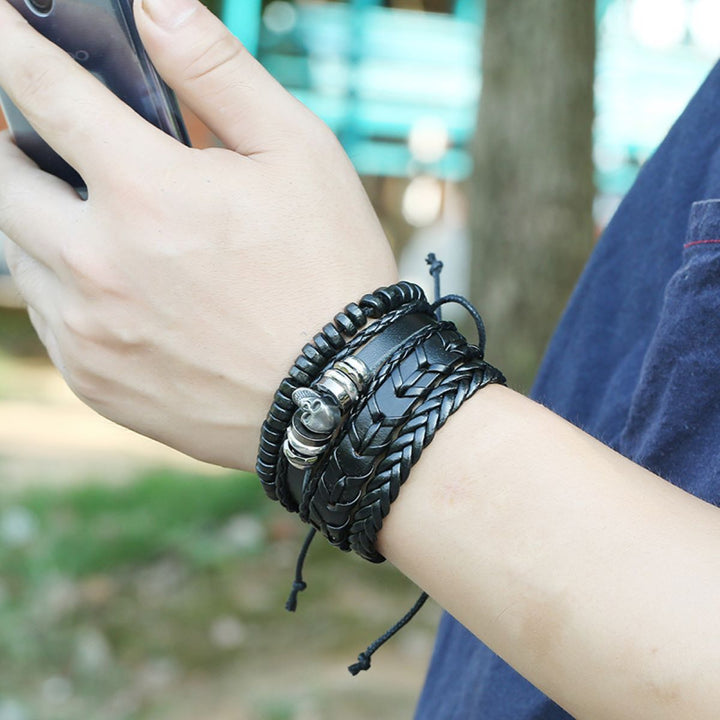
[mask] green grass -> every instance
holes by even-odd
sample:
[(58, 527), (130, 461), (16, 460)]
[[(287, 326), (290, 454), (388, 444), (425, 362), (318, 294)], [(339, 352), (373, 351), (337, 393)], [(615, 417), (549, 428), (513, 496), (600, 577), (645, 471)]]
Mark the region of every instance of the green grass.
[[(415, 589), (389, 567), (371, 565), (333, 549), (320, 539), (313, 545), (305, 569), (309, 589), (301, 594), (296, 615), (283, 611), (304, 529), (275, 503), (268, 502), (254, 477), (232, 473), (213, 478), (155, 471), (117, 488), (96, 484), (66, 488), (32, 488), (0, 498), (0, 711), (5, 696), (27, 709), (27, 720), (146, 720), (178, 716), (178, 697), (240, 670), (248, 693), (246, 709), (253, 720), (292, 717), (296, 695), (258, 690), (268, 671), (294, 673), (293, 668), (333, 663), (342, 678), (343, 666), (401, 615), (414, 600)], [(314, 701), (329, 711), (339, 703), (338, 695), (319, 689)], [(430, 635), (434, 617), (432, 613), (415, 625)]]
[(45, 357), (45, 352), (33, 329), (25, 310), (0, 307), (0, 348), (10, 355), (26, 357)]
[(92, 485), (63, 489), (33, 488), (17, 499), (38, 525), (37, 537), (24, 548), (0, 546), (0, 562), (5, 574), (27, 581), (47, 573), (50, 568), (71, 578), (78, 578), (99, 572), (115, 572), (128, 565), (148, 563), (170, 552), (189, 563), (200, 565), (216, 562), (226, 553), (213, 533), (223, 521), (241, 512), (264, 513), (267, 509), (267, 503), (257, 483), (245, 477), (234, 474), (218, 479), (199, 478), (167, 472), (148, 476), (128, 486), (113, 487)]

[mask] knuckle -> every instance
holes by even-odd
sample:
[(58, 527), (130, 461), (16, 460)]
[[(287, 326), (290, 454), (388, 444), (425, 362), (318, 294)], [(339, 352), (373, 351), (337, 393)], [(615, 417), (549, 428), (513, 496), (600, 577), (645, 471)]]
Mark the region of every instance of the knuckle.
[(206, 49), (187, 66), (186, 77), (189, 82), (199, 82), (215, 76), (231, 68), (247, 56), (248, 52), (241, 42), (228, 32), (223, 32), (222, 34), (210, 41)]
[(82, 294), (90, 298), (96, 298), (103, 295), (115, 295), (121, 293), (121, 283), (117, 273), (105, 257), (95, 252), (85, 244), (75, 242), (73, 237), (60, 244), (59, 252), (60, 260), (71, 276), (75, 285)]
[(135, 355), (149, 345), (148, 336), (145, 330), (145, 324), (141, 317), (137, 317), (126, 311), (118, 311), (113, 314), (113, 323), (108, 329), (109, 341), (107, 345), (127, 358)]
[(60, 319), (63, 327), (63, 336), (72, 339), (71, 346), (80, 349), (80, 345), (84, 346), (84, 350), (89, 350), (89, 346), (101, 339), (102, 329), (92, 318), (84, 306), (79, 306), (72, 305), (64, 307), (60, 315)]

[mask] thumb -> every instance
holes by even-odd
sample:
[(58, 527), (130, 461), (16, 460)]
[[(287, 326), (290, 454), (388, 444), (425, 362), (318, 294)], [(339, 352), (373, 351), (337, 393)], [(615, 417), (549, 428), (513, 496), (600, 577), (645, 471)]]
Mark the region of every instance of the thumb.
[(226, 146), (244, 155), (267, 151), (282, 138), (290, 139), (298, 129), (298, 123), (311, 116), (310, 112), (279, 85), (218, 19), (197, 0), (135, 0), (136, 23), (144, 44), (154, 64), (169, 86), (220, 139)]

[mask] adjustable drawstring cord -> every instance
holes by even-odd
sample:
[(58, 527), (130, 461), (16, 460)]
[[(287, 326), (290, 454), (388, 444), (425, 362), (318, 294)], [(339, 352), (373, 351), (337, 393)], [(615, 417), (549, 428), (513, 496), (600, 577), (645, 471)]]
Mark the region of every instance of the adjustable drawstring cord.
[(483, 356), (486, 342), (486, 333), (483, 319), (474, 306), (467, 299), (459, 295), (451, 294), (435, 300), (431, 307), (431, 309), (439, 313), (439, 307), (444, 304), (451, 303), (455, 303), (459, 304), (467, 310), (472, 317), (475, 324), (478, 335), (478, 346), (481, 352), (481, 357)]
[[(434, 280), (434, 302), (431, 308), (439, 322), (442, 318), (441, 311), (441, 305), (451, 302), (459, 303), (468, 310), (475, 322), (478, 331), (480, 351), (484, 351), (485, 341), (485, 328), (481, 317), (472, 305), (462, 296), (450, 295), (440, 298), (440, 277), (443, 267), (442, 261), (438, 260), (434, 253), (430, 253), (426, 259), (426, 263), (430, 265), (429, 272)], [(372, 655), (383, 645), (411, 621), (423, 606), (428, 598), (428, 593), (422, 592), (418, 599), (410, 610), (394, 625), (367, 647), (365, 651), (358, 655), (358, 661), (348, 667), (349, 672), (354, 676), (370, 668)], [(292, 589), (285, 606), (287, 611), (296, 612), (298, 594), (307, 588), (307, 584), (303, 578), (303, 567), (311, 544), (316, 534), (316, 529), (312, 528), (308, 533), (304, 541), (296, 562), (296, 571)]]
[(362, 653), (358, 654), (358, 662), (348, 667), (349, 672), (354, 676), (361, 671), (370, 669), (371, 664), (371, 657), (375, 651), (381, 647), (384, 643), (392, 637), (409, 622), (418, 612), (422, 607), (428, 598), (427, 593), (423, 592), (409, 612), (399, 621), (384, 634), (376, 640)]
[[(434, 280), (434, 297), (435, 303), (438, 303), (440, 296), (440, 275), (444, 266), (442, 261), (438, 260), (435, 253), (429, 253), (426, 259), (426, 264), (430, 265), (429, 272)], [(442, 320), (442, 314), (439, 307), (433, 307), (436, 317), (439, 321)]]
[(310, 546), (316, 534), (316, 529), (312, 528), (308, 533), (305, 539), (302, 547), (297, 559), (296, 568), (295, 579), (293, 583), (291, 592), (285, 606), (286, 610), (290, 612), (295, 612), (297, 607), (297, 598), (298, 594), (306, 589), (307, 585), (302, 576), (303, 568)]

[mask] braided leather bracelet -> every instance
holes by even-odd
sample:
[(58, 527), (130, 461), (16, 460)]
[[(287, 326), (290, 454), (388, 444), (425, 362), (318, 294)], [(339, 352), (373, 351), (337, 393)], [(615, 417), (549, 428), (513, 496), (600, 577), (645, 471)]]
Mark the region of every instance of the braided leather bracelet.
[(505, 378), (498, 370), (479, 358), (468, 357), (427, 394), (422, 403), (416, 407), (412, 416), (401, 428), (381, 462), (376, 466), (375, 473), (354, 513), (348, 541), (350, 548), (363, 558), (376, 563), (383, 562), (384, 558), (375, 548), (377, 536), (388, 513), (410, 471), (418, 460), (422, 451), (429, 445), (436, 433), (445, 423), (449, 416), (457, 410), (461, 404), (480, 389), (491, 383), (505, 383)]
[(333, 544), (344, 550), (351, 549), (347, 540), (355, 507), (365, 493), (367, 482), (373, 478), (378, 463), (388, 451), (397, 430), (411, 415), (414, 409), (453, 366), (457, 359), (445, 352), (448, 345), (461, 337), (450, 323), (434, 322), (414, 340), (400, 348), (393, 359), (384, 366), (375, 379), (376, 383), (365, 402), (357, 407), (343, 429), (342, 437), (335, 446), (316, 483), (308, 483), (300, 508), (301, 518), (310, 522)]
[[(295, 583), (286, 608), (295, 610), (297, 594), (306, 587), (301, 575), (304, 559), (315, 532), (319, 531), (334, 545), (378, 564), (385, 559), (375, 548), (377, 535), (413, 466), (436, 433), (467, 398), (489, 383), (505, 383), (504, 375), (483, 360), (485, 330), (478, 312), (463, 298), (448, 295), (431, 306), (418, 286), (402, 282), (387, 288), (381, 288), (350, 305), (308, 343), (279, 387), (263, 427), (256, 469), (266, 493), (313, 527), (298, 558)], [(453, 324), (441, 321), (438, 307), (446, 302), (461, 302), (475, 319), (479, 337), (479, 346), (470, 345)], [(352, 674), (369, 667), (372, 653), (412, 618), (428, 597), (423, 593), (410, 612), (358, 657), (358, 662), (349, 668)], [(442, 264), (433, 257), (431, 271), (437, 284)], [(358, 333), (370, 317), (376, 321)]]
[[(348, 362), (362, 366), (366, 374), (364, 380), (360, 383), (363, 387), (356, 386), (359, 393), (366, 397), (374, 392), (379, 378), (387, 368), (393, 366), (394, 358), (410, 343), (414, 343), (427, 336), (428, 328), (433, 331), (436, 324), (429, 305), (425, 303), (410, 303), (393, 312), (364, 331), (363, 335), (356, 338), (336, 357), (333, 368)], [(313, 467), (310, 474), (306, 473), (307, 465), (301, 462), (296, 466), (279, 464), (276, 476), (276, 488), (286, 484), (299, 511), (302, 520), (308, 522), (307, 508), (301, 502), (302, 497), (307, 495), (306, 486), (314, 484), (323, 464), (318, 462), (318, 467)], [(334, 434), (340, 435), (344, 433), (348, 423), (346, 419)], [(294, 430), (298, 429), (296, 423), (298, 416), (303, 412), (296, 411), (292, 421)], [(358, 405), (351, 409), (350, 419), (358, 410)], [(363, 400), (355, 396), (354, 401), (362, 406)], [(324, 375), (315, 383), (315, 387), (322, 384)], [(331, 446), (333, 442), (327, 442), (327, 447)]]
[(294, 512), (296, 508), (292, 499), (284, 488), (276, 488), (275, 480), (282, 442), (295, 409), (291, 394), (300, 386), (312, 384), (326, 366), (347, 344), (346, 338), (352, 337), (371, 318), (379, 318), (407, 304), (415, 302), (422, 303), (426, 302), (422, 289), (411, 283), (401, 282), (386, 288), (379, 288), (374, 293), (363, 296), (359, 302), (349, 304), (306, 345), (276, 392), (273, 403), (261, 430), (260, 446), (256, 463), (256, 472), (267, 495), (274, 500), (280, 500), (287, 509)]

